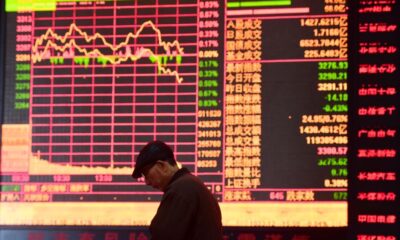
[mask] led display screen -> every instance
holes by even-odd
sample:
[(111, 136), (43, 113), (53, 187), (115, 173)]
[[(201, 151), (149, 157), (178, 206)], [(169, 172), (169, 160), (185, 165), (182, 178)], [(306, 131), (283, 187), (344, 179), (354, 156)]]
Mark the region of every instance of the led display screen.
[(0, 225), (97, 225), (129, 226), (148, 225), (163, 194), (145, 185), (143, 179), (135, 180), (131, 177), (137, 154), (147, 142), (155, 139), (162, 140), (171, 146), (179, 163), (201, 178), (220, 203), (224, 226), (259, 226), (342, 227), (347, 225), (348, 79), (348, 22), (346, 0), (317, 0), (205, 1), (201, 0), (39, 1), (9, 1), (5, 2), (4, 41), (4, 70), (1, 77), (3, 90), (1, 133), (1, 180)]

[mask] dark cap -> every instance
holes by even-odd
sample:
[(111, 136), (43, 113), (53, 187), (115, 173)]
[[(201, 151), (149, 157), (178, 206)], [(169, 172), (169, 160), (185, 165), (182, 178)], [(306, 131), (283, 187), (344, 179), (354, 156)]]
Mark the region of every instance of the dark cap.
[(155, 163), (159, 160), (168, 161), (175, 161), (174, 159), (174, 155), (172, 149), (165, 143), (161, 141), (156, 140), (148, 143), (142, 148), (136, 160), (135, 166), (132, 175), (133, 178), (140, 178), (142, 173), (143, 168), (148, 165)]

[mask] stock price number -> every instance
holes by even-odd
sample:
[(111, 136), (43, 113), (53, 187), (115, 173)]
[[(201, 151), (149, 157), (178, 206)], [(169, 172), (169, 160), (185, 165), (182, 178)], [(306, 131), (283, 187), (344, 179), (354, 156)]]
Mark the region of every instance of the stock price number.
[(333, 199), (336, 200), (347, 200), (348, 194), (347, 192), (333, 192)]
[(341, 48), (339, 49), (330, 49), (312, 50), (305, 50), (304, 53), (304, 58), (347, 58), (347, 49), (345, 48)]
[(285, 193), (283, 192), (270, 192), (269, 195), (269, 199), (272, 200), (285, 200)]
[(346, 179), (325, 179), (324, 182), (324, 186), (327, 187), (347, 187), (348, 185), (348, 180)]
[(330, 173), (332, 177), (346, 177), (348, 176), (348, 172), (347, 168), (335, 168), (331, 169)]
[(339, 82), (341, 83), (318, 83), (317, 91), (347, 91), (347, 83), (345, 83)]
[(348, 110), (348, 105), (346, 104), (337, 104), (329, 105), (331, 104), (327, 104), (322, 108), (325, 112), (329, 113), (336, 112), (334, 113), (339, 112), (347, 112)]
[(197, 161), (197, 166), (200, 168), (213, 168), (217, 167), (217, 161), (215, 160), (201, 160)]
[(300, 47), (330, 47), (339, 46), (340, 44), (340, 40), (338, 39), (301, 39), (299, 43)]

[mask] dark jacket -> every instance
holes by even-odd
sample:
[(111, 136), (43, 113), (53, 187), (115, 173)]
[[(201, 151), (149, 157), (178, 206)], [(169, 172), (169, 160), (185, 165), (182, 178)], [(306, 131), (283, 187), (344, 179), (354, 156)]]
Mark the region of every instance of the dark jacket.
[(192, 175), (187, 169), (183, 168), (176, 172), (171, 181), (165, 190), (164, 194), (156, 214), (151, 223), (150, 230), (152, 236), (151, 240), (222, 240), (222, 233), (221, 212), (218, 204), (215, 198), (202, 182), (197, 177)]

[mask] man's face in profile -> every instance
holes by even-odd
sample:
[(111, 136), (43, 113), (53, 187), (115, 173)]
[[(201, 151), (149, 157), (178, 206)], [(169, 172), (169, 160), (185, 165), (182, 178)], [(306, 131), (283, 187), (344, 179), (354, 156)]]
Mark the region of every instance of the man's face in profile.
[(156, 161), (158, 162), (151, 164), (144, 167), (142, 171), (142, 176), (144, 177), (146, 185), (150, 186), (156, 189), (161, 190), (165, 184), (163, 182), (163, 174), (162, 169), (164, 162), (160, 161)]

